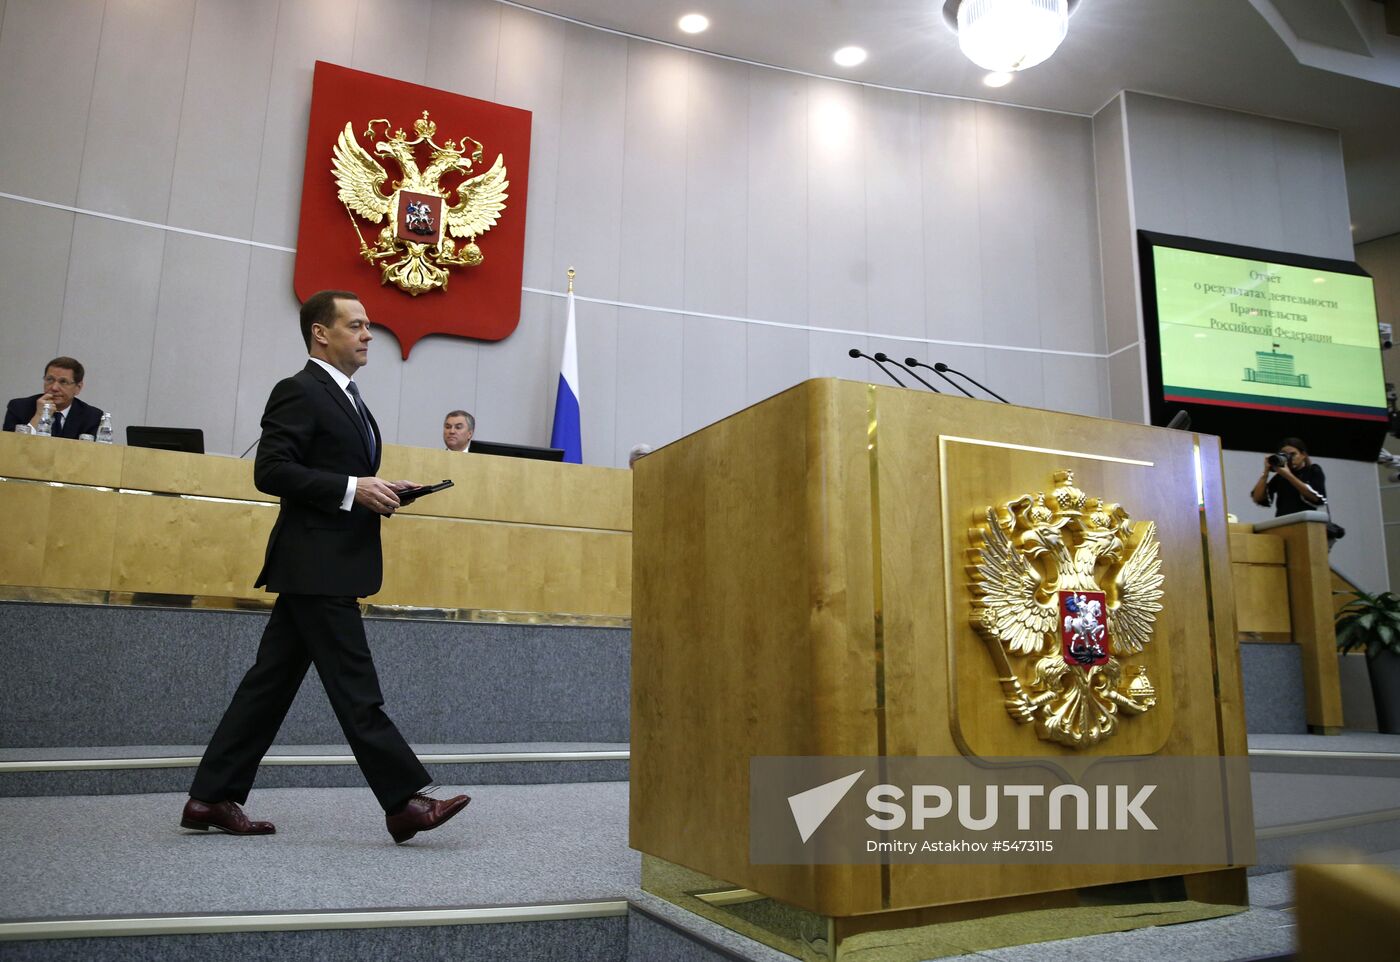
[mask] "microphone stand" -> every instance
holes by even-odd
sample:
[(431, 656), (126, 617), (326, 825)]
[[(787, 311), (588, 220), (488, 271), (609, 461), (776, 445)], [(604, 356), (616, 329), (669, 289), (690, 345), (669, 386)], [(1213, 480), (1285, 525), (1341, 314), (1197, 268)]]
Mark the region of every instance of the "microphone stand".
[(908, 387), (882, 364), (873, 357), (862, 352), (852, 347), (848, 353), (851, 358), (863, 357), (871, 361), (900, 387)]
[(1003, 403), (1010, 403), (1009, 401), (989, 388), (964, 373), (951, 368), (942, 362), (936, 362), (934, 369), (938, 373), (950, 372), (959, 376), (965, 379), (997, 399)]
[(915, 358), (909, 357), (905, 359), (905, 364), (916, 367), (922, 367), (933, 371), (964, 395), (970, 398), (975, 397), (970, 392), (936, 368), (919, 361)]
[(916, 373), (894, 359), (889, 357), (882, 352), (877, 352), (873, 357), (879, 362), (888, 362), (900, 367), (935, 394), (942, 393), (931, 384)]

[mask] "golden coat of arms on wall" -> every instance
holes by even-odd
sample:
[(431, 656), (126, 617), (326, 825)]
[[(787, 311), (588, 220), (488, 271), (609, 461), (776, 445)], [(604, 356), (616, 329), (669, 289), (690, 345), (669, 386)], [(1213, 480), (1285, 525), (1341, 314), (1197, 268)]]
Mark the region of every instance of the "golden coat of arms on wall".
[[(472, 171), (483, 159), (483, 144), (465, 135), (461, 147), (451, 138), (441, 145), (433, 142), (438, 128), (425, 109), (413, 126), (416, 137), (410, 140), (402, 128), (389, 135), (389, 120), (371, 120), (362, 136), (374, 145), (372, 154), (359, 141), (348, 121), (333, 146), (333, 170), (340, 200), (359, 233), (361, 257), (380, 268), (382, 281), (415, 296), (437, 289), (446, 289), (452, 267), (475, 267), (485, 259), (475, 239), (495, 226), (506, 205), (507, 171), (500, 153), (490, 168), (476, 175)], [(354, 215), (374, 224), (385, 223), (372, 245), (366, 242)], [(376, 157), (393, 162), (401, 175), (391, 181), (389, 173)], [(420, 167), (416, 151), (426, 144), (427, 166)], [(375, 141), (375, 125), (383, 125), (382, 137)], [(467, 241), (459, 249), (453, 238)], [(467, 140), (473, 145), (468, 155)]]
[(1075, 486), (1071, 470), (1055, 471), (1052, 493), (1032, 493), (976, 513), (970, 552), (973, 624), (990, 647), (1010, 717), (1023, 724), (1034, 723), (1040, 738), (1077, 748), (1093, 746), (1116, 732), (1120, 715), (1141, 715), (1156, 706), (1156, 694), (1145, 666), (1137, 666), (1125, 682), (1131, 660), (1148, 646), (1163, 594), (1159, 546), (1153, 522), (1133, 523), (1121, 505), (1089, 497)]

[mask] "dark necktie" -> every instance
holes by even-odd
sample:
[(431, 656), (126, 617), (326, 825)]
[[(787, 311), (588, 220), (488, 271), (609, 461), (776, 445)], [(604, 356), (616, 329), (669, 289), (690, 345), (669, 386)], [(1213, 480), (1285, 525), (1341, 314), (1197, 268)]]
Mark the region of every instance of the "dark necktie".
[(376, 448), (373, 429), (370, 422), (367, 410), (357, 386), (352, 380), (346, 388), (352, 397), (365, 435), (371, 463), (375, 461)]
[(63, 429), (64, 419), (64, 415), (61, 411), (54, 414), (54, 420), (51, 430), (53, 435), (56, 436), (60, 435)]

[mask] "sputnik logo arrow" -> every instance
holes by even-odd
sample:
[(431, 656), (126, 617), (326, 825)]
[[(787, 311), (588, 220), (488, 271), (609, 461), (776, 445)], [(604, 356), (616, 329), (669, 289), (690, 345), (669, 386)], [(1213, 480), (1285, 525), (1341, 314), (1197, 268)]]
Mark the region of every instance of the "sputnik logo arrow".
[(803, 843), (808, 841), (865, 771), (861, 770), (852, 774), (791, 796), (787, 799)]

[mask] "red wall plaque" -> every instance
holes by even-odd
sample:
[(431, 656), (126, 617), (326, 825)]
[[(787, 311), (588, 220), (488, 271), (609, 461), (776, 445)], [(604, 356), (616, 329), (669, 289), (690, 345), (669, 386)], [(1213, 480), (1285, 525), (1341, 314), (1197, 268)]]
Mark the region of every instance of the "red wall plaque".
[[(431, 333), (485, 340), (500, 340), (514, 332), (520, 316), (531, 121), (531, 112), (317, 61), (315, 68), (294, 277), (294, 290), (301, 301), (321, 289), (345, 289), (358, 293), (373, 323), (391, 330), (398, 338), (405, 360), (416, 341)], [(382, 165), (389, 176), (379, 191), (390, 195), (403, 172), (393, 160), (374, 153), (375, 143), (387, 136), (384, 125), (376, 125), (374, 137), (363, 136), (370, 120), (388, 119), (387, 131), (402, 130), (413, 140), (415, 123), (426, 110), (437, 129), (433, 139), (440, 146), (450, 139), (471, 149), (471, 139), (481, 143), (482, 156), (467, 176), (483, 174), (502, 154), (507, 180), (505, 207), (494, 226), (474, 238), (485, 260), (477, 266), (450, 266), (448, 284), (413, 297), (390, 282), (382, 284), (380, 267), (361, 258), (361, 235), (372, 248), (385, 225), (393, 232), (393, 211), (379, 224), (351, 214), (339, 198), (332, 151), (348, 122), (360, 145)], [(414, 154), (421, 169), (429, 168), (431, 148), (423, 143)], [(440, 186), (454, 189), (463, 176), (447, 174)], [(446, 207), (458, 201), (456, 192), (449, 193)], [(459, 252), (467, 240), (455, 240)]]

